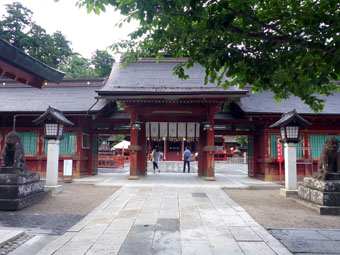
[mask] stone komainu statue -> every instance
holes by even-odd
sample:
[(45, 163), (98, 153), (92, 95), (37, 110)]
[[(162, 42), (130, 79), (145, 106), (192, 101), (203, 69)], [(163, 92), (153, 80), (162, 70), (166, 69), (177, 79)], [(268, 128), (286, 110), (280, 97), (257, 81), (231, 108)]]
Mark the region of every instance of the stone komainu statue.
[(19, 169), (23, 171), (27, 170), (25, 157), (24, 154), (23, 144), (22, 143), (20, 137), (15, 131), (10, 131), (7, 135), (5, 139), (5, 145), (2, 152), (2, 167), (11, 167)]
[(331, 137), (326, 140), (326, 141), (323, 147), (320, 155), (320, 159), (318, 163), (318, 167), (317, 171), (314, 175), (314, 177), (321, 180), (325, 180), (327, 174), (340, 172), (340, 158), (339, 147), (340, 143), (338, 139), (335, 137)]

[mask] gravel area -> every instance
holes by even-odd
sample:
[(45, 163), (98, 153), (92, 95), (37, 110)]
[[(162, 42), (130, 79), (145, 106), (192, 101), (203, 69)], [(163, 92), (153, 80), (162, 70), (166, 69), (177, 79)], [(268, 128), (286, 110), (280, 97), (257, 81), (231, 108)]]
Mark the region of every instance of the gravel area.
[(92, 185), (88, 185), (69, 183), (63, 183), (63, 191), (39, 202), (29, 207), (16, 212), (14, 213), (23, 214), (32, 214), (36, 213), (41, 214), (77, 214), (86, 215), (98, 206), (117, 190), (120, 188), (118, 187), (96, 186)]
[(280, 195), (278, 190), (231, 190), (225, 189), (224, 191), (253, 217), (261, 225), (266, 228), (298, 228), (321, 229), (340, 229), (340, 216), (330, 216), (320, 215), (315, 211), (297, 203)]

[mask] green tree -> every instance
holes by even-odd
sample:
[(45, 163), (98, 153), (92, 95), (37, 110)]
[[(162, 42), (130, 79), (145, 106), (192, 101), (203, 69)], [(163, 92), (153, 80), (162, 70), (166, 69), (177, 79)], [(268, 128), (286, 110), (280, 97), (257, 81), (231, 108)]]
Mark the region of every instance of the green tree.
[(55, 68), (59, 68), (73, 52), (71, 48), (71, 44), (59, 30), (51, 35), (46, 33), (46, 30), (32, 21), (33, 12), (25, 7), (19, 2), (13, 2), (15, 3), (5, 5), (7, 12), (0, 21), (0, 36), (8, 41), (13, 45), (26, 53), (51, 66)]
[(65, 78), (82, 78), (97, 77), (97, 76), (94, 70), (91, 66), (89, 60), (83, 57), (78, 54), (72, 54), (60, 68), (60, 70), (66, 73)]
[(96, 50), (93, 54), (91, 59), (91, 63), (94, 67), (94, 70), (97, 76), (100, 77), (108, 77), (110, 74), (112, 67), (112, 66), (115, 61), (113, 57), (106, 51), (102, 50)]
[(32, 11), (26, 8), (16, 1), (15, 3), (6, 5), (7, 14), (3, 15), (2, 20), (0, 20), (0, 33), (1, 37), (9, 42), (14, 46), (25, 51), (29, 45), (28, 33), (31, 28), (33, 24), (32, 19)]
[[(86, 7), (88, 12), (93, 11), (98, 14), (105, 9), (105, 5), (111, 5), (117, 8), (122, 14), (127, 16), (126, 20), (137, 19), (140, 23), (138, 30), (131, 34), (130, 40), (116, 45), (126, 50), (125, 56), (131, 61), (136, 60), (141, 56), (155, 56), (162, 58), (161, 53), (169, 54), (175, 58), (188, 56), (188, 63), (179, 65), (175, 69), (175, 73), (182, 78), (186, 78), (185, 68), (189, 68), (195, 63), (201, 64), (206, 70), (206, 81), (216, 81), (225, 87), (238, 84), (242, 88), (251, 83), (253, 92), (260, 92), (264, 90), (272, 90), (275, 94), (275, 98), (279, 101), (294, 95), (299, 97), (315, 111), (322, 110), (324, 101), (316, 97), (314, 93), (324, 95), (330, 95), (332, 91), (340, 89), (335, 83), (329, 81), (339, 79), (340, 71), (340, 2), (336, 0), (233, 0), (210, 1), (206, 0), (171, 0), (165, 1), (151, 0), (147, 1), (137, 0), (124, 1), (118, 0), (78, 0), (78, 5)], [(233, 81), (226, 81), (225, 76), (233, 78)]]
[(241, 136), (236, 136), (235, 138), (236, 142), (240, 144), (242, 146), (246, 146), (248, 143), (248, 136), (244, 136), (245, 135)]
[(55, 31), (51, 36), (53, 44), (51, 46), (51, 53), (54, 57), (53, 56), (54, 65), (59, 67), (65, 63), (70, 56), (74, 54), (74, 53), (71, 47), (71, 42), (67, 40), (63, 34), (59, 31)]
[(117, 144), (125, 139), (125, 135), (120, 134), (116, 134), (118, 135), (115, 135), (115, 140), (112, 144), (112, 146), (116, 145)]

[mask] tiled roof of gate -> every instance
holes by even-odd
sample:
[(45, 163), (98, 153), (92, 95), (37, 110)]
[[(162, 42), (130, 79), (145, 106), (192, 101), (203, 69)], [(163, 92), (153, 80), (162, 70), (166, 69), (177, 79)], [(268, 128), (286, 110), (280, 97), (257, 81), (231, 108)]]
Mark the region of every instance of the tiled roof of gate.
[[(256, 94), (252, 94), (250, 93), (248, 97), (241, 98), (239, 104), (241, 109), (248, 114), (282, 114), (296, 109), (297, 113), (301, 114), (314, 115), (315, 113), (311, 110), (309, 106), (302, 102), (302, 100), (297, 97), (293, 96), (288, 99), (280, 101), (282, 102), (277, 104), (275, 99), (273, 99), (274, 93), (270, 91), (266, 91)], [(319, 97), (326, 100), (325, 103), (323, 112), (318, 114), (329, 115), (340, 115), (340, 92), (334, 92), (334, 96), (325, 97), (325, 96)]]
[(184, 72), (191, 77), (185, 80), (180, 79), (175, 75), (173, 73), (173, 69), (178, 63), (182, 63), (186, 61), (185, 59), (180, 59), (176, 60), (169, 58), (165, 58), (165, 60), (158, 63), (157, 64), (155, 58), (141, 59), (138, 63), (129, 63), (126, 68), (120, 68), (119, 64), (114, 65), (110, 76), (104, 87), (97, 93), (100, 95), (114, 95), (128, 93), (129, 95), (152, 94), (206, 94), (226, 94), (243, 95), (248, 92), (245, 90), (240, 90), (237, 86), (231, 87), (226, 90), (217, 86), (217, 83), (204, 85), (205, 72), (204, 68), (197, 64)]
[[(96, 101), (95, 97), (97, 96), (96, 91), (103, 85), (104, 79), (100, 78), (95, 79), (91, 78), (92, 79), (64, 79), (60, 84), (48, 83), (43, 90), (39, 90), (8, 79), (0, 79), (0, 112), (45, 112), (48, 107), (50, 106), (64, 112), (76, 113), (79, 112), (87, 112), (89, 109)], [(105, 100), (100, 100), (90, 111), (97, 111), (101, 109), (105, 106)]]

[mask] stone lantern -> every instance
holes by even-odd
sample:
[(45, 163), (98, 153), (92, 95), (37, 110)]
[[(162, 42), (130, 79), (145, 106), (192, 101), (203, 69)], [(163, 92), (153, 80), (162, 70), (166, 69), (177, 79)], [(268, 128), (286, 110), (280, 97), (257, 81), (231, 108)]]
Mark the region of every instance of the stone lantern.
[(280, 128), (281, 142), (284, 143), (285, 161), (285, 188), (280, 190), (280, 194), (287, 197), (288, 196), (297, 194), (297, 180), (296, 157), (296, 145), (300, 140), (300, 128), (312, 124), (304, 119), (294, 110), (283, 114), (280, 120), (271, 125), (270, 124), (270, 128)]
[(67, 119), (66, 119), (62, 112), (56, 109), (49, 107), (43, 114), (33, 121), (36, 124), (44, 123), (44, 137), (48, 142), (47, 159), (46, 182), (46, 188), (51, 189), (53, 193), (58, 193), (62, 191), (62, 185), (58, 185), (58, 174), (59, 152), (59, 141), (64, 139), (63, 134), (64, 129), (64, 125), (75, 125)]

